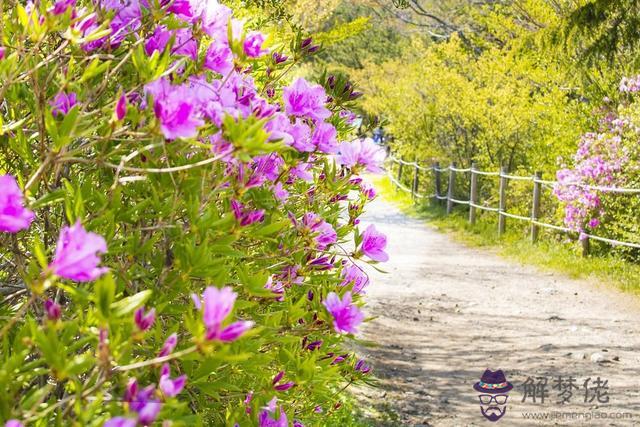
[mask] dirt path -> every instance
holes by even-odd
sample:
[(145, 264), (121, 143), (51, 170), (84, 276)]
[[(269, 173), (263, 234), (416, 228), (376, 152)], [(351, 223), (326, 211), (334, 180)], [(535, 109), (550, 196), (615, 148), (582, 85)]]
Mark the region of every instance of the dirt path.
[[(384, 267), (390, 274), (371, 273), (373, 284), (368, 288), (369, 315), (378, 317), (363, 328), (363, 338), (379, 343), (379, 347), (363, 349), (381, 382), (379, 389), (365, 389), (360, 392), (366, 406), (376, 408), (370, 415), (376, 425), (423, 425), (446, 426), (491, 425), (640, 425), (640, 305), (637, 298), (594, 283), (574, 280), (510, 262), (487, 251), (469, 248), (419, 221), (407, 217), (389, 203), (379, 200), (373, 203), (363, 223), (374, 222), (389, 238), (388, 251), (392, 258)], [(513, 386), (505, 415), (495, 424), (483, 419), (477, 394), (472, 388), (486, 368), (502, 369)], [(532, 403), (529, 397), (523, 404), (524, 384), (528, 377), (548, 378), (544, 403)], [(597, 377), (608, 382), (608, 390), (601, 388), (600, 400), (605, 400), (604, 391), (608, 392), (609, 403), (585, 402), (584, 382), (588, 377), (592, 388)], [(559, 391), (552, 387), (558, 376), (575, 378), (576, 386), (568, 403), (558, 405)], [(542, 420), (525, 419), (523, 412), (547, 413), (575, 413)], [(616, 412), (628, 413), (634, 418), (612, 419)], [(595, 395), (595, 389), (591, 389), (589, 399)]]

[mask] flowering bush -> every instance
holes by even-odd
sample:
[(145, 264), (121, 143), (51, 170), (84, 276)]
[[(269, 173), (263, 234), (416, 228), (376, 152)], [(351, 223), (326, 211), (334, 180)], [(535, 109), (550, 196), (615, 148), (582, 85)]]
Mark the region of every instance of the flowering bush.
[(625, 187), (640, 188), (640, 152), (638, 145), (640, 130), (640, 102), (634, 94), (638, 91), (640, 76), (636, 78), (624, 78), (620, 84), (620, 91), (625, 100), (617, 108), (605, 107), (598, 132), (589, 132), (582, 136), (578, 149), (573, 158), (573, 164), (571, 168), (564, 167), (557, 172), (558, 183), (553, 191), (560, 201), (564, 202), (564, 222), (570, 228), (578, 232), (584, 238), (595, 229), (599, 229), (597, 234), (629, 241), (637, 241), (636, 231), (621, 229), (623, 224), (636, 224), (634, 218), (638, 205), (634, 197), (616, 193), (610, 190)]
[(342, 345), (364, 320), (361, 297), (369, 281), (361, 265), (387, 259), (385, 237), (358, 218), (375, 192), (358, 174), (379, 169), (383, 154), (365, 141), (348, 141), (354, 96), (352, 85), (329, 77), (321, 85), (287, 75), (294, 65), (319, 48), (299, 33), (276, 37), (265, 27), (256, 28), (249, 9), (240, 10), (245, 21), (238, 20), (232, 9), (213, 0), (140, 1), (102, 0), (95, 3), (58, 0), (5, 6), (0, 69), (2, 95), (0, 145), (0, 269), (1, 312), (0, 419), (8, 426), (35, 425), (131, 426), (142, 425), (275, 425), (331, 424), (345, 415), (340, 413), (345, 386), (362, 380), (371, 369)]

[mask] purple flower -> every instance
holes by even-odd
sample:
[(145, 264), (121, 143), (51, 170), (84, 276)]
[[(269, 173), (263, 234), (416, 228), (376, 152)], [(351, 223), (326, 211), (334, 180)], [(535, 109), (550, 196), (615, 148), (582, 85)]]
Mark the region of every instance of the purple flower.
[(274, 387), (274, 390), (279, 391), (284, 391), (288, 390), (296, 385), (296, 383), (291, 381), (280, 384), (278, 384), (283, 378), (285, 374), (285, 371), (281, 371), (273, 378), (272, 383)]
[(340, 153), (337, 159), (339, 164), (347, 167), (354, 168), (361, 167), (368, 172), (373, 173), (378, 173), (382, 172), (382, 164), (386, 156), (384, 149), (374, 143), (370, 138), (356, 140), (352, 142), (344, 142), (340, 144), (339, 149)]
[(290, 381), (288, 382), (287, 382), (280, 384), (274, 386), (274, 390), (279, 391), (285, 391), (290, 389), (296, 385), (296, 383), (291, 381)]
[(1, 45), (0, 46), (0, 60), (2, 60), (4, 59), (6, 54), (6, 50), (5, 46)]
[(364, 374), (367, 374), (372, 369), (366, 364), (364, 359), (359, 359), (356, 363), (354, 369)]
[(2, 190), (0, 193), (0, 232), (16, 233), (21, 230), (28, 228), (36, 215), (31, 211), (23, 207), (24, 197), (15, 178), (11, 175), (0, 175), (0, 187)]
[(59, 92), (50, 103), (52, 110), (52, 115), (55, 117), (68, 114), (71, 109), (77, 104), (77, 97), (76, 93), (72, 92), (68, 94), (64, 92)]
[(153, 398), (155, 387), (151, 385), (143, 389), (139, 389), (136, 379), (132, 379), (128, 384), (124, 398), (125, 402), (129, 403), (130, 409), (138, 414), (138, 422), (142, 425), (148, 425), (154, 422), (161, 409), (162, 405), (159, 401)]
[(76, 1), (77, 0), (57, 0), (54, 5), (55, 6), (51, 9), (51, 13), (54, 15), (61, 15), (65, 13), (69, 8), (71, 8), (75, 7)]
[(288, 133), (290, 134), (293, 139), (291, 146), (300, 152), (313, 152), (316, 148), (312, 141), (311, 136), (311, 129), (303, 120), (297, 119), (295, 123), (289, 127)]
[(334, 319), (333, 325), (335, 330), (339, 333), (357, 333), (357, 328), (364, 319), (364, 313), (356, 306), (352, 304), (352, 297), (351, 292), (346, 292), (341, 300), (337, 293), (331, 292), (327, 296), (323, 304)]
[(271, 189), (275, 198), (279, 201), (283, 203), (286, 202), (289, 196), (289, 192), (286, 190), (281, 182), (277, 183), (271, 187)]
[(204, 124), (196, 107), (196, 101), (192, 89), (186, 85), (172, 85), (165, 77), (145, 85), (145, 91), (153, 96), (155, 116), (160, 120), (160, 127), (163, 134), (167, 139), (185, 138), (191, 138), (197, 136), (197, 128)]
[(230, 287), (225, 287), (221, 289), (213, 287), (207, 287), (203, 295), (203, 321), (207, 329), (205, 337), (209, 340), (214, 340), (224, 342), (230, 342), (237, 339), (253, 326), (253, 322), (247, 321), (237, 321), (225, 327), (222, 326), (223, 321), (229, 316), (234, 306), (237, 295)]
[(274, 397), (269, 403), (259, 414), (258, 421), (260, 427), (288, 427), (288, 420), (286, 414), (282, 408), (278, 411), (276, 404), (278, 399)]
[(302, 423), (298, 420), (294, 420), (293, 425), (293, 427), (304, 427), (304, 424)]
[(68, 227), (63, 227), (59, 237), (53, 262), (49, 266), (53, 273), (61, 277), (71, 280), (82, 282), (92, 281), (106, 273), (108, 268), (97, 266), (101, 262), (99, 255), (107, 252), (107, 248), (106, 243), (103, 237), (85, 230), (78, 219), (75, 225)]
[(352, 285), (352, 291), (357, 294), (362, 293), (363, 291), (369, 283), (369, 278), (360, 267), (353, 263), (349, 263), (343, 267), (341, 274), (344, 281), (339, 285), (344, 286)]
[(273, 386), (274, 385), (279, 382), (281, 381), (285, 374), (285, 372), (283, 371), (279, 371), (278, 374), (275, 375), (272, 381)]
[(145, 331), (151, 328), (155, 320), (155, 309), (153, 308), (145, 314), (145, 310), (144, 306), (137, 309), (134, 314), (134, 321), (137, 327), (141, 331)]
[(300, 117), (308, 117), (319, 122), (323, 121), (331, 116), (331, 112), (325, 107), (327, 96), (323, 87), (319, 85), (312, 85), (303, 78), (299, 78), (290, 86), (284, 88), (283, 93), (285, 109), (287, 114)]
[(208, 47), (205, 57), (204, 67), (223, 75), (224, 76), (228, 75), (234, 69), (233, 56), (232, 52), (227, 44), (221, 43), (214, 41)]
[(376, 196), (376, 191), (374, 187), (370, 184), (366, 182), (362, 182), (360, 185), (360, 190), (363, 195), (369, 200), (373, 200)]
[(24, 427), (24, 425), (19, 421), (15, 419), (10, 419), (5, 423), (5, 427)]
[(44, 303), (44, 308), (48, 319), (54, 321), (58, 320), (61, 316), (61, 308), (59, 304), (58, 304), (54, 301), (50, 299), (47, 299)]
[(318, 215), (312, 212), (308, 212), (302, 217), (303, 232), (307, 232), (312, 235), (318, 249), (323, 250), (337, 241), (337, 234), (331, 225), (325, 221)]
[(170, 368), (169, 364), (164, 363), (161, 369), (161, 376), (159, 382), (159, 387), (162, 392), (168, 397), (173, 397), (180, 393), (184, 387), (186, 382), (186, 375), (182, 375), (174, 379), (170, 379)]
[(198, 50), (198, 45), (192, 34), (190, 29), (186, 28), (179, 28), (175, 30), (169, 30), (164, 26), (158, 26), (151, 37), (147, 41), (145, 45), (145, 52), (150, 55), (157, 51), (162, 53), (173, 35), (175, 38), (171, 50), (171, 54), (181, 55), (189, 57), (193, 60), (197, 60)]
[(264, 220), (264, 216), (265, 212), (263, 209), (259, 210), (250, 210), (245, 208), (241, 203), (237, 201), (232, 199), (231, 201), (231, 205), (234, 215), (239, 222), (241, 226), (247, 226), (252, 224), (256, 222), (260, 222)]
[(106, 421), (103, 425), (103, 427), (136, 427), (137, 425), (137, 421), (136, 419), (121, 417), (115, 417)]
[(310, 351), (313, 351), (318, 349), (322, 346), (323, 342), (322, 340), (318, 340), (312, 342), (307, 345), (306, 349)]
[(361, 249), (364, 254), (374, 261), (385, 262), (390, 258), (384, 250), (387, 243), (387, 239), (385, 235), (378, 232), (373, 224), (370, 224), (362, 235)]
[(177, 333), (172, 333), (165, 341), (162, 348), (158, 355), (158, 357), (162, 357), (167, 356), (172, 353), (175, 348), (177, 345), (178, 340)]
[(275, 64), (280, 64), (285, 62), (288, 60), (288, 56), (285, 55), (279, 52), (273, 52), (272, 57)]
[(338, 152), (338, 147), (336, 138), (337, 136), (337, 132), (336, 128), (332, 125), (324, 122), (317, 123), (317, 125), (313, 133), (311, 140), (314, 145), (319, 151), (330, 154)]
[(265, 40), (265, 37), (262, 33), (253, 31), (249, 33), (246, 37), (243, 45), (243, 49), (245, 53), (248, 57), (257, 58), (269, 52), (261, 48)]
[(116, 120), (120, 121), (123, 120), (126, 114), (127, 108), (127, 98), (125, 93), (122, 93), (120, 97), (116, 103), (115, 110), (115, 114)]

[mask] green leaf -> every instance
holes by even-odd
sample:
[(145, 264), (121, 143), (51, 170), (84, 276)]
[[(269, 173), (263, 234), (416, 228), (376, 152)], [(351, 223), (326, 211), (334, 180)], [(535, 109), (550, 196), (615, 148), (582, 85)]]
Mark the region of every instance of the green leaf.
[(121, 317), (128, 314), (132, 312), (137, 308), (141, 306), (150, 298), (152, 294), (152, 290), (145, 290), (133, 295), (125, 298), (112, 304), (111, 305), (111, 309), (116, 317)]
[(111, 306), (115, 297), (115, 292), (116, 286), (111, 274), (107, 274), (98, 279), (95, 285), (94, 301), (97, 307), (100, 320), (105, 321), (109, 319)]

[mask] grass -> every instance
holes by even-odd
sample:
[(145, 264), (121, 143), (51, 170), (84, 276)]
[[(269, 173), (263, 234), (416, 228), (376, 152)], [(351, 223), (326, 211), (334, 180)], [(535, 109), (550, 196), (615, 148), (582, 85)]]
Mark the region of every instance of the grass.
[(631, 293), (640, 294), (640, 265), (626, 261), (611, 253), (604, 246), (598, 255), (583, 257), (578, 242), (567, 242), (565, 238), (560, 238), (557, 233), (541, 230), (539, 243), (533, 244), (528, 235), (528, 228), (516, 227), (508, 227), (515, 221), (507, 219), (507, 232), (500, 238), (497, 233), (497, 215), (493, 213), (480, 213), (476, 225), (472, 226), (468, 221), (468, 207), (457, 207), (451, 215), (447, 215), (444, 207), (428, 202), (414, 203), (409, 194), (396, 190), (387, 177), (374, 180), (376, 188), (381, 197), (399, 207), (405, 214), (422, 220), (469, 246), (490, 248), (502, 256), (527, 264), (534, 265), (544, 270), (560, 272), (572, 278), (588, 279), (614, 286)]

